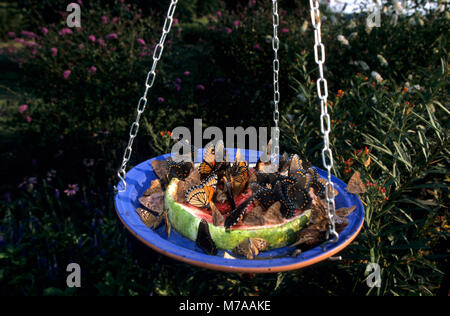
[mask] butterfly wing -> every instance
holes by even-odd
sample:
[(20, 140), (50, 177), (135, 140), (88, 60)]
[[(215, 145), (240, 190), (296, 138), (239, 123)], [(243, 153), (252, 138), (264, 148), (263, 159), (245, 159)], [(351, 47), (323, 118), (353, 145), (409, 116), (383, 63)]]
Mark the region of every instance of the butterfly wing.
[(236, 224), (241, 221), (245, 213), (245, 211), (254, 197), (252, 196), (248, 198), (243, 202), (235, 209), (228, 215), (225, 221), (225, 228), (228, 229)]
[(200, 178), (203, 179), (207, 178), (214, 170), (215, 168), (215, 149), (213, 143), (210, 143), (206, 148), (203, 155), (203, 160), (201, 164), (200, 165), (198, 170), (200, 174)]
[(207, 193), (202, 185), (198, 185), (198, 186), (191, 187), (186, 193), (185, 198), (187, 203), (199, 208), (208, 208), (209, 206), (209, 201)]
[(196, 244), (206, 253), (210, 255), (216, 255), (217, 253), (217, 248), (211, 236), (208, 223), (207, 223), (203, 218), (199, 224), (197, 236), (196, 240)]

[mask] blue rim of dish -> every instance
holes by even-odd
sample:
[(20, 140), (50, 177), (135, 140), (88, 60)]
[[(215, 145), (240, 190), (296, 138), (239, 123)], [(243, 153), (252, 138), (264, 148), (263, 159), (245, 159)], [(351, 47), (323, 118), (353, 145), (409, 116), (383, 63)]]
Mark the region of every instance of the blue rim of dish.
[[(140, 205), (138, 199), (149, 186), (152, 180), (157, 179), (152, 167), (152, 160), (164, 160), (171, 155), (166, 154), (145, 161), (128, 171), (126, 178), (127, 186), (126, 191), (117, 193), (115, 197), (115, 206), (117, 214), (124, 225), (135, 237), (154, 250), (174, 259), (205, 268), (228, 272), (249, 273), (268, 273), (294, 270), (317, 263), (336, 254), (353, 241), (361, 230), (364, 220), (364, 208), (359, 197), (346, 191), (347, 184), (332, 175), (332, 180), (339, 193), (336, 197), (336, 208), (356, 206), (355, 210), (348, 216), (348, 224), (341, 232), (338, 242), (329, 244), (322, 249), (322, 245), (301, 253), (296, 258), (289, 255), (296, 248), (286, 247), (263, 252), (258, 256), (258, 260), (236, 259), (223, 258), (224, 251), (220, 251), (216, 256), (207, 255), (192, 241), (182, 236), (177, 232), (172, 230), (170, 237), (166, 235), (164, 227), (152, 231), (143, 223), (136, 210)], [(255, 161), (259, 156), (259, 152), (250, 150), (240, 151), (245, 153), (247, 161)], [(321, 177), (326, 177), (326, 172), (316, 167)], [(235, 154), (235, 150), (227, 148), (227, 153)], [(118, 189), (123, 188), (122, 183), (118, 182)]]

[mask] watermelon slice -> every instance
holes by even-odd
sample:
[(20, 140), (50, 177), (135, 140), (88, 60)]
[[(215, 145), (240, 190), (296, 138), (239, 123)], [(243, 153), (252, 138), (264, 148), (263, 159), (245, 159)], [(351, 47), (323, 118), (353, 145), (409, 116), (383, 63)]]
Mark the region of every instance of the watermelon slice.
[(285, 219), (282, 223), (273, 225), (267, 224), (260, 226), (250, 226), (242, 224), (236, 226), (228, 230), (223, 226), (214, 226), (212, 220), (212, 215), (208, 211), (196, 208), (189, 205), (175, 202), (174, 197), (176, 193), (179, 180), (174, 178), (167, 188), (165, 195), (165, 205), (168, 210), (168, 218), (173, 228), (182, 235), (187, 238), (196, 241), (199, 224), (202, 219), (206, 220), (209, 226), (209, 230), (212, 238), (218, 248), (226, 250), (231, 250), (248, 238), (262, 238), (268, 243), (266, 250), (284, 247), (295, 242), (297, 233), (308, 224), (311, 213), (311, 210), (307, 210), (289, 219)]

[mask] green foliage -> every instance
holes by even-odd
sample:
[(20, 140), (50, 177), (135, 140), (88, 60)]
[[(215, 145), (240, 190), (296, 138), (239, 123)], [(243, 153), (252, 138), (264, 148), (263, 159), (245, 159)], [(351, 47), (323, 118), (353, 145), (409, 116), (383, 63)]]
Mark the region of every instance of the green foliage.
[[(323, 20), (323, 37), (327, 50), (326, 75), (330, 92), (328, 109), (332, 120), (330, 139), (335, 157), (334, 173), (345, 181), (358, 170), (368, 190), (361, 195), (366, 211), (364, 228), (357, 239), (341, 253), (343, 261), (327, 261), (302, 270), (274, 275), (240, 275), (208, 271), (182, 264), (150, 251), (127, 233), (117, 218), (112, 201), (116, 169), (121, 160), (130, 122), (134, 119), (136, 104), (144, 89), (143, 84), (162, 25), (162, 1), (141, 12), (144, 1), (128, 6), (117, 1), (91, 1), (83, 6), (83, 28), (60, 36), (65, 21), (57, 14), (56, 1), (22, 1), (19, 7), (32, 6), (25, 26), (37, 34), (36, 38), (26, 38), (19, 29), (12, 29), (23, 41), (11, 39), (0, 47), (8, 72), (16, 72), (20, 84), (12, 85), (2, 77), (1, 88), (7, 99), (1, 101), (0, 140), (1, 173), (6, 175), (0, 189), (0, 295), (295, 295), (299, 294), (338, 295), (428, 295), (445, 294), (444, 272), (448, 262), (448, 188), (449, 184), (448, 13), (440, 12), (402, 16), (395, 22), (390, 11), (382, 15), (382, 27), (366, 30), (364, 16), (346, 16), (328, 12)], [(132, 164), (168, 151), (171, 145), (168, 131), (177, 125), (190, 126), (195, 118), (202, 118), (205, 126), (267, 126), (271, 125), (272, 63), (270, 3), (198, 1), (185, 2), (168, 39), (133, 153)], [(308, 22), (307, 2), (287, 1), (279, 8), (292, 8), (282, 12), (281, 39), (282, 150), (299, 153), (321, 167), (320, 107), (316, 95), (317, 70), (314, 61), (312, 32)], [(83, 270), (82, 289), (66, 289), (66, 264), (78, 262)], [(382, 288), (368, 289), (364, 279), (368, 262), (378, 262), (382, 269)], [(28, 108), (20, 113), (17, 106), (27, 104)], [(106, 39), (108, 34), (118, 34), (118, 39)], [(66, 70), (72, 71), (66, 80), (62, 76)], [(44, 26), (49, 29), (48, 35), (41, 32)], [(57, 48), (57, 54), (52, 57), (52, 48)], [(101, 23), (104, 15), (109, 23)]]

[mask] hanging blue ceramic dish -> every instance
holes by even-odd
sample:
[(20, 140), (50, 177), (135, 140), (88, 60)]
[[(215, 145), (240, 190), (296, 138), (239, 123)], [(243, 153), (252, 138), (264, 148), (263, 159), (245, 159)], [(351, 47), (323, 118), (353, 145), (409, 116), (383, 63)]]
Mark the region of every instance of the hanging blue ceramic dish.
[[(224, 251), (219, 251), (216, 256), (207, 255), (193, 242), (173, 230), (169, 238), (165, 231), (164, 225), (156, 230), (152, 230), (145, 225), (136, 211), (140, 205), (139, 198), (150, 185), (151, 181), (157, 178), (150, 163), (154, 160), (164, 160), (171, 155), (167, 154), (146, 161), (132, 168), (126, 175), (127, 186), (125, 191), (116, 194), (115, 199), (116, 212), (124, 225), (136, 238), (154, 250), (174, 259), (204, 268), (230, 272), (245, 273), (269, 273), (299, 269), (317, 263), (334, 255), (343, 249), (355, 239), (361, 229), (364, 219), (364, 209), (359, 197), (346, 191), (347, 185), (335, 177), (331, 178), (339, 193), (336, 197), (336, 208), (356, 206), (356, 209), (348, 216), (348, 225), (340, 232), (338, 242), (327, 244), (323, 249), (321, 245), (292, 257), (293, 247), (285, 247), (259, 253), (256, 260), (238, 259), (230, 259), (224, 258)], [(246, 150), (245, 153), (247, 161), (254, 161), (259, 152)], [(326, 177), (326, 173), (317, 167), (320, 177)], [(118, 183), (118, 188), (123, 189), (122, 183)]]

